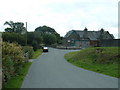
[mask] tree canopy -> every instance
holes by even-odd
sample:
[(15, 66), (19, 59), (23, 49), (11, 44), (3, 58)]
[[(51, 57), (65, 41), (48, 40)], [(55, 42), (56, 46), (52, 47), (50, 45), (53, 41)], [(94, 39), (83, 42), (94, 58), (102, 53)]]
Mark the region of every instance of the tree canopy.
[(56, 32), (53, 28), (49, 27), (44, 25), (45, 26), (43, 26), (38, 27), (34, 30), (37, 31), (44, 33), (51, 33)]
[(60, 39), (60, 34), (59, 34), (55, 31), (56, 30), (48, 26), (40, 26), (36, 28), (35, 31), (35, 32), (39, 33), (37, 32), (42, 33), (38, 35), (42, 36), (43, 40), (43, 43), (46, 45), (51, 45), (56, 43), (60, 43), (61, 37)]
[(22, 22), (18, 22), (8, 21), (10, 22), (7, 21), (3, 24), (5, 25), (9, 25), (9, 29), (8, 26), (5, 30), (5, 32), (12, 32), (21, 33), (25, 31), (26, 30), (24, 26), (24, 23)]

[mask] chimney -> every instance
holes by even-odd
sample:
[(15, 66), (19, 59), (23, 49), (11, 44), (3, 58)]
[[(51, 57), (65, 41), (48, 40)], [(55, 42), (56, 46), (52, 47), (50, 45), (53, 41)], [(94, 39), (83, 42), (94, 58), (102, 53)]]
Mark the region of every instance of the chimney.
[(88, 30), (85, 26), (83, 38), (86, 39), (88, 38), (88, 34), (87, 33)]
[(88, 31), (89, 30), (85, 27), (84, 31)]

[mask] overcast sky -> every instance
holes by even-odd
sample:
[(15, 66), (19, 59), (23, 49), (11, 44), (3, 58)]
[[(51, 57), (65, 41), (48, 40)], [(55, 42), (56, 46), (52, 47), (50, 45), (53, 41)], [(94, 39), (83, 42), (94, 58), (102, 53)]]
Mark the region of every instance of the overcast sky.
[(5, 21), (9, 21), (11, 20), (15, 22), (28, 22), (28, 31), (34, 31), (37, 27), (45, 25), (53, 28), (62, 36), (64, 36), (68, 31), (73, 29), (76, 30), (82, 30), (86, 27), (89, 29), (87, 30), (93, 31), (91, 30), (97, 31), (103, 28), (107, 31), (108, 31), (116, 37), (114, 38), (118, 38), (118, 1), (120, 0), (1, 0), (0, 3), (0, 30), (3, 31), (4, 31), (5, 28), (8, 27), (3, 25)]

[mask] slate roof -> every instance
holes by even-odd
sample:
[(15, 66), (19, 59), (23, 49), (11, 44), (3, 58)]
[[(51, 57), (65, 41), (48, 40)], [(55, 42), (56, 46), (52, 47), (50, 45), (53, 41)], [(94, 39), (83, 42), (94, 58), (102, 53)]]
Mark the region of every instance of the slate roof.
[(81, 37), (79, 38), (83, 38), (84, 32), (79, 30), (75, 30), (75, 32)]
[(69, 36), (73, 31), (72, 30), (68, 32), (65, 36), (65, 37), (69, 37)]
[[(91, 40), (98, 40), (98, 39), (100, 36), (100, 32), (96, 31), (87, 31), (87, 37)], [(84, 38), (84, 31), (81, 31), (75, 30), (78, 35), (79, 35), (81, 39)]]
[[(89, 40), (96, 40), (100, 39), (101, 35), (101, 32), (99, 31), (87, 31), (87, 36)], [(85, 39), (84, 38), (85, 31), (84, 30), (72, 30), (68, 32), (65, 36), (65, 37), (69, 37), (69, 35), (73, 34), (71, 33), (75, 31), (76, 33), (77, 34), (78, 34), (81, 39)], [(103, 33), (104, 35), (107, 34), (108, 31), (104, 31)], [(110, 35), (113, 37), (114, 37), (111, 33)]]
[(98, 39), (100, 36), (100, 32), (96, 31), (88, 31), (88, 33), (87, 33), (90, 40), (98, 40)]

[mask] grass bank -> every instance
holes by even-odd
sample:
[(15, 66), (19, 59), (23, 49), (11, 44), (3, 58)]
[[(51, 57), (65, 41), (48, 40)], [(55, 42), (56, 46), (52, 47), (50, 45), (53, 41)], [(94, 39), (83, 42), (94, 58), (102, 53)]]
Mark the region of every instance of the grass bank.
[(33, 52), (32, 60), (33, 59), (35, 59), (42, 54), (42, 49), (38, 49), (38, 50)]
[[(30, 62), (26, 63), (26, 64), (23, 69), (21, 69), (20, 73), (22, 73), (18, 76), (16, 76), (10, 79), (10, 80), (3, 88), (3, 90), (6, 88), (17, 88), (14, 90), (17, 90), (18, 87), (18, 89), (19, 90), (20, 87), (21, 89), (21, 86), (25, 78), (26, 74), (27, 74), (30, 67), (32, 63), (33, 62)], [(41, 49), (37, 49), (39, 50), (33, 52), (33, 54), (32, 59), (35, 59), (42, 54), (42, 50)]]
[(93, 71), (107, 75), (115, 77), (120, 77), (120, 73), (118, 74), (119, 69), (118, 64), (119, 61), (120, 63), (120, 53), (118, 53), (120, 50), (120, 48), (116, 47), (96, 47), (94, 48), (88, 48), (80, 51), (68, 53), (65, 56), (65, 57), (67, 60), (69, 62), (79, 67), (89, 70)]

